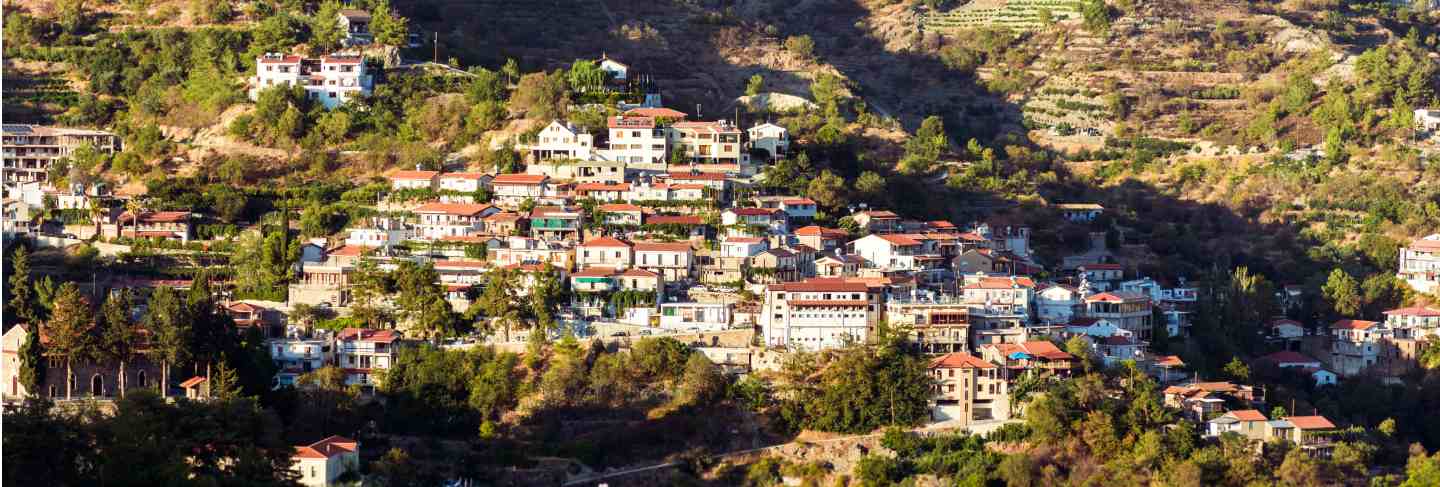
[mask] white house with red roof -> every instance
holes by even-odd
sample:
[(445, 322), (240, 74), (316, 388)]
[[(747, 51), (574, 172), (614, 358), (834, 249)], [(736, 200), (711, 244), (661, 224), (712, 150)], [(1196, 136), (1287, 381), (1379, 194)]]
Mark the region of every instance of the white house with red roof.
[(292, 469), (299, 473), (299, 483), (307, 487), (329, 487), (349, 484), (339, 481), (346, 472), (359, 472), (359, 444), (354, 440), (339, 436), (331, 436), (312, 444), (295, 447)]
[[(721, 221), (723, 225), (730, 226), (763, 227), (770, 233), (786, 233), (788, 226), (786, 214), (778, 209), (745, 207), (741, 208), (728, 208), (721, 213)], [(748, 231), (735, 231), (736, 234), (748, 234)]]
[(1206, 436), (1213, 437), (1218, 437), (1228, 433), (1234, 433), (1242, 436), (1251, 441), (1264, 441), (1267, 418), (1261, 411), (1252, 409), (1232, 410), (1207, 421), (1207, 427)]
[(394, 362), (395, 347), (399, 345), (400, 335), (396, 330), (376, 330), (356, 328), (345, 328), (336, 336), (336, 363), (346, 374), (345, 385), (359, 385), (363, 388), (373, 388), (376, 384), (373, 374), (375, 370), (388, 370)]
[(474, 193), (483, 189), (489, 189), (494, 176), (493, 175), (477, 172), (455, 172), (440, 174), (437, 179), (438, 183), (438, 189), (442, 191), (451, 191), (469, 194)]
[(499, 208), (489, 204), (467, 203), (449, 203), (433, 202), (421, 205), (412, 209), (418, 220), (415, 234), (416, 238), (424, 240), (437, 240), (449, 237), (467, 237), (479, 234), (485, 231), (485, 217), (500, 212)]
[(102, 235), (107, 238), (119, 236), (130, 238), (177, 240), (186, 242), (194, 237), (194, 226), (192, 213), (188, 211), (140, 211), (137, 217), (127, 210), (122, 213), (110, 223), (102, 226)]
[(725, 257), (731, 257), (746, 258), (754, 256), (770, 248), (768, 240), (758, 237), (742, 237), (732, 236), (724, 238), (720, 243), (720, 256)]
[(1031, 278), (1022, 276), (988, 276), (980, 273), (979, 275), (965, 275), (959, 291), (962, 302), (986, 311), (1018, 315), (1028, 318), (1031, 312), (1036, 284)]
[(266, 53), (256, 59), (256, 75), (249, 80), (248, 94), (251, 100), (258, 100), (260, 91), (274, 87), (299, 86), (304, 87), (307, 97), (328, 109), (332, 109), (350, 100), (370, 95), (372, 90), (372, 76), (368, 73), (362, 56), (350, 54), (335, 54), (323, 56), (317, 59), (279, 53)]
[(525, 200), (537, 201), (544, 197), (549, 187), (549, 177), (544, 175), (520, 174), (501, 174), (495, 176), (491, 181), (493, 192), (493, 201), (497, 204), (512, 209), (516, 208)]
[(603, 236), (590, 239), (576, 247), (576, 263), (578, 268), (602, 267), (610, 269), (624, 269), (631, 266), (634, 256), (631, 243), (614, 237)]
[(812, 350), (837, 348), (853, 343), (863, 343), (868, 339), (881, 314), (880, 304), (883, 298), (880, 292), (863, 282), (843, 279), (815, 278), (803, 281), (767, 285), (760, 315), (764, 343), (768, 346)]
[(1084, 297), (1085, 309), (1085, 317), (1110, 321), (1121, 328), (1131, 332), (1140, 340), (1150, 340), (1153, 332), (1153, 304), (1148, 295), (1131, 292), (1105, 292)]
[(582, 183), (576, 185), (573, 190), (576, 198), (587, 198), (605, 202), (623, 201), (624, 195), (631, 190), (630, 184), (616, 183)]
[(1436, 334), (1437, 327), (1440, 327), (1440, 309), (1420, 306), (1412, 306), (1403, 308), (1384, 311), (1386, 327), (1396, 330), (1396, 338), (1413, 339), (1422, 339), (1428, 336)]
[(597, 206), (596, 208), (604, 217), (604, 223), (610, 225), (629, 225), (638, 226), (643, 224), (646, 211), (643, 207), (626, 203), (610, 203)]
[(403, 170), (392, 173), (388, 178), (390, 180), (392, 190), (417, 189), (423, 189), (434, 190), (438, 188), (438, 178), (440, 173), (436, 171), (412, 170)]
[(1353, 319), (1340, 319), (1330, 326), (1333, 339), (1331, 343), (1331, 364), (1336, 372), (1343, 376), (1352, 376), (1360, 373), (1367, 368), (1377, 365), (1383, 357), (1386, 346), (1393, 338), (1393, 331), (1378, 322)]
[(317, 331), (316, 335), (308, 337), (293, 333), (285, 337), (272, 339), (267, 342), (271, 357), (280, 370), (276, 373), (275, 386), (296, 386), (299, 376), (315, 371), (335, 361), (335, 349), (332, 336), (323, 331)]
[(666, 282), (681, 282), (691, 280), (694, 276), (695, 262), (693, 246), (688, 242), (634, 242), (632, 248), (634, 252), (633, 265), (638, 268), (650, 271), (662, 275)]
[(1411, 242), (1408, 246), (1400, 249), (1397, 277), (1406, 282), (1416, 291), (1424, 293), (1434, 293), (1440, 285), (1440, 234), (1432, 234)]

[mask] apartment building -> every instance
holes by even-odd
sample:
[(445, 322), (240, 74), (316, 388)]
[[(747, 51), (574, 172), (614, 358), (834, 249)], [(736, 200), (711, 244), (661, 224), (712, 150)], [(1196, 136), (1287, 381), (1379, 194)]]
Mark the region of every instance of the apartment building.
[(835, 279), (816, 279), (767, 285), (760, 320), (766, 345), (770, 346), (814, 350), (840, 347), (850, 343), (865, 342), (879, 319), (882, 294), (874, 291), (866, 283)]
[(634, 253), (630, 242), (611, 237), (598, 237), (576, 246), (576, 263), (578, 268), (602, 267), (610, 269), (624, 269), (630, 267), (634, 258)]
[(916, 299), (893, 295), (886, 303), (886, 319), (891, 325), (908, 327), (911, 331), (911, 340), (924, 354), (940, 354), (971, 351), (970, 320), (969, 305), (954, 299)]
[(1440, 234), (1432, 234), (1417, 240), (1413, 241), (1407, 246), (1400, 249), (1397, 277), (1405, 282), (1418, 292), (1425, 293), (1434, 293), (1440, 285)]
[(49, 166), (56, 160), (70, 157), (75, 151), (85, 146), (89, 146), (101, 152), (113, 154), (121, 149), (121, 139), (113, 133), (95, 130), (8, 123), (0, 126), (0, 149), (3, 153), (4, 182), (7, 186), (31, 182), (46, 182)]
[(1107, 292), (1084, 297), (1085, 317), (1106, 320), (1131, 333), (1138, 339), (1148, 341), (1152, 334), (1153, 306), (1149, 296), (1131, 292)]
[(1009, 419), (1009, 385), (996, 365), (964, 352), (953, 352), (930, 360), (928, 371), (935, 382), (933, 388), (934, 411), (937, 420), (957, 421), (961, 425), (967, 425), (978, 421), (1001, 420)]
[(536, 265), (547, 263), (559, 268), (568, 269), (574, 263), (575, 249), (573, 243), (562, 241), (552, 241), (519, 236), (497, 237), (487, 241), (487, 260), (499, 267), (518, 265)]
[(368, 73), (363, 59), (360, 55), (340, 54), (325, 55), (319, 58), (307, 58), (297, 55), (278, 53), (267, 53), (256, 59), (256, 75), (250, 79), (248, 93), (251, 100), (257, 100), (261, 91), (278, 86), (300, 86), (304, 88), (307, 97), (328, 109), (332, 109), (350, 100), (370, 95), (372, 91), (372, 76)]
[(608, 149), (601, 154), (607, 159), (628, 163), (633, 163), (643, 167), (648, 165), (663, 170), (670, 156), (670, 140), (666, 133), (666, 129), (660, 126), (654, 118), (650, 117), (621, 115), (607, 119), (608, 137)]
[(372, 373), (377, 370), (388, 370), (394, 362), (395, 350), (400, 337), (396, 330), (376, 330), (356, 328), (345, 328), (336, 336), (336, 363), (346, 374), (346, 385), (359, 385), (364, 389), (372, 389), (376, 384)]
[(550, 177), (543, 175), (519, 174), (501, 174), (495, 176), (491, 181), (493, 200), (496, 204), (513, 210), (526, 200), (537, 201), (545, 197), (550, 185)]
[(535, 238), (547, 240), (561, 240), (578, 242), (583, 227), (584, 211), (578, 207), (548, 206), (538, 206), (531, 210), (529, 221), (531, 236)]
[[(489, 190), (493, 176), (488, 174), (476, 172), (456, 172), (440, 174), (437, 179), (438, 183), (438, 189), (442, 191), (452, 191), (462, 193), (474, 193), (483, 189)], [(442, 194), (442, 199), (446, 196)]]
[(671, 125), (668, 136), (671, 144), (679, 148), (691, 162), (702, 164), (732, 164), (737, 166), (748, 163), (748, 154), (744, 154), (742, 142), (742, 131), (726, 120), (708, 122), (692, 121), (677, 122)]
[(416, 238), (426, 240), (439, 240), (448, 237), (469, 237), (485, 232), (484, 217), (500, 212), (500, 208), (487, 204), (465, 203), (449, 203), (431, 202), (411, 209), (418, 219), (415, 234)]
[(634, 242), (633, 247), (634, 255), (633, 266), (662, 275), (666, 282), (684, 282), (693, 279), (695, 261), (693, 248), (689, 242)]

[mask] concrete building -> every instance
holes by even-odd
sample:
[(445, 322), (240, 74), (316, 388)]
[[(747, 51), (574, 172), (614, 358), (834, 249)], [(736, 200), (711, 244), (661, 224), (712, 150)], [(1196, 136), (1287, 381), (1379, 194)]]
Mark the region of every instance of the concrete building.
[(373, 372), (377, 370), (388, 370), (394, 362), (395, 350), (400, 337), (398, 332), (391, 330), (375, 330), (355, 328), (345, 328), (336, 336), (336, 363), (346, 374), (345, 385), (359, 385), (364, 390), (371, 390), (376, 384)]
[(754, 150), (764, 150), (771, 160), (785, 157), (788, 153), (789, 143), (788, 130), (782, 127), (769, 122), (757, 125), (747, 130), (750, 148)]
[(466, 203), (447, 203), (433, 202), (421, 205), (411, 210), (419, 220), (416, 225), (415, 238), (425, 240), (439, 240), (448, 237), (469, 237), (485, 232), (485, 217), (501, 212), (499, 208), (488, 204)]
[(978, 421), (1005, 420), (1010, 418), (1008, 383), (996, 365), (964, 352), (954, 352), (932, 359), (927, 369), (935, 381), (933, 412), (937, 420), (957, 421), (962, 426)]
[(836, 348), (852, 343), (860, 343), (867, 340), (878, 321), (882, 295), (871, 290), (865, 283), (836, 279), (818, 279), (769, 285), (766, 289), (761, 319), (765, 343), (769, 346), (814, 350)]
[(727, 120), (720, 120), (711, 122), (693, 122), (685, 121), (672, 124), (668, 133), (671, 144), (679, 148), (691, 162), (702, 164), (735, 164), (737, 171), (742, 164), (748, 163), (748, 154), (743, 153), (742, 148), (741, 131)]
[(531, 162), (560, 159), (591, 160), (595, 154), (594, 135), (587, 133), (567, 121), (555, 120), (540, 131), (535, 142), (516, 145), (517, 149), (527, 152)]
[(113, 154), (121, 149), (120, 137), (108, 132), (93, 130), (7, 123), (0, 126), (0, 149), (3, 153), (3, 163), (4, 183), (8, 186), (30, 182), (46, 182), (48, 169), (55, 160), (67, 158), (82, 147), (89, 146), (100, 152)]
[(347, 472), (358, 472), (359, 444), (354, 440), (338, 436), (332, 436), (306, 446), (297, 446), (292, 456), (293, 464), (292, 468), (299, 474), (299, 483), (307, 487), (329, 487), (349, 484), (340, 482), (342, 476)]
[(661, 328), (676, 330), (684, 330), (717, 331), (728, 329), (733, 319), (733, 305), (729, 303), (714, 303), (681, 302), (677, 303), (661, 303), (660, 308), (660, 315), (659, 324)]
[(1397, 277), (1410, 285), (1412, 289), (1422, 293), (1434, 293), (1440, 285), (1440, 234), (1432, 234), (1417, 240), (1413, 241), (1407, 246), (1400, 249)]
[(1149, 341), (1152, 335), (1153, 306), (1149, 297), (1138, 293), (1118, 292), (1108, 292), (1084, 297), (1085, 317), (1109, 321), (1122, 329), (1131, 332), (1138, 340)]
[(314, 58), (278, 53), (268, 53), (256, 59), (256, 75), (250, 79), (248, 93), (251, 100), (258, 100), (261, 91), (274, 87), (302, 86), (307, 97), (328, 109), (332, 109), (350, 100), (371, 95), (373, 87), (372, 76), (367, 73), (366, 65), (361, 55), (335, 54)]

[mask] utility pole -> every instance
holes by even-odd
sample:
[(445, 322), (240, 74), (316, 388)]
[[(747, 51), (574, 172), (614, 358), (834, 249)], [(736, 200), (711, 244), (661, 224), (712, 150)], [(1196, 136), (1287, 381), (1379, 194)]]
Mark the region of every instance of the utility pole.
[(438, 31), (433, 33), (433, 40), (432, 44), (433, 48), (432, 58), (432, 62), (438, 63)]

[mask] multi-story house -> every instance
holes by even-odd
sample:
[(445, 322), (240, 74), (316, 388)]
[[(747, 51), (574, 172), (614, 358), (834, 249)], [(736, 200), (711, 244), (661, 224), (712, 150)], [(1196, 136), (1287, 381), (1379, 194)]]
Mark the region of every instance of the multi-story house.
[(364, 10), (354, 9), (340, 9), (338, 16), (338, 21), (346, 36), (346, 45), (351, 46), (368, 45), (374, 40), (369, 28), (372, 18), (370, 13)]
[(982, 345), (978, 347), (982, 359), (992, 363), (1001, 364), (1005, 379), (1012, 381), (1018, 379), (1021, 374), (1030, 371), (1039, 371), (1068, 377), (1076, 366), (1076, 357), (1061, 350), (1049, 341), (1035, 340), (1018, 343), (1003, 343)]
[(1410, 285), (1412, 289), (1422, 293), (1434, 293), (1440, 285), (1440, 234), (1433, 234), (1411, 242), (1407, 247), (1400, 249), (1399, 263), (1397, 277)]
[(397, 219), (382, 217), (375, 217), (370, 220), (371, 226), (348, 229), (345, 245), (367, 247), (386, 248), (398, 245), (415, 237), (415, 231), (403, 222)]
[(549, 177), (544, 175), (518, 174), (501, 174), (494, 177), (491, 182), (493, 190), (493, 201), (497, 204), (513, 210), (526, 200), (537, 201), (544, 198), (549, 188)]
[(1022, 323), (1029, 323), (1035, 290), (1035, 282), (1029, 277), (1008, 276), (1000, 277), (980, 275), (966, 275), (960, 289), (960, 296), (963, 302), (972, 307), (984, 312), (1018, 316)]
[(856, 212), (851, 215), (852, 220), (856, 223), (863, 233), (895, 233), (901, 231), (900, 219), (898, 215), (890, 211), (876, 210)]
[(593, 159), (595, 154), (594, 136), (575, 126), (566, 121), (555, 120), (540, 131), (534, 143), (517, 144), (516, 148), (527, 153), (531, 162), (535, 162), (556, 159), (571, 159), (584, 161)]
[(809, 224), (817, 216), (818, 207), (816, 202), (808, 198), (792, 196), (761, 196), (753, 198), (760, 208), (771, 209), (777, 209), (785, 213), (791, 227)]
[(676, 122), (671, 125), (668, 131), (670, 143), (680, 149), (690, 161), (702, 164), (722, 164), (739, 166), (748, 162), (748, 155), (742, 151), (742, 131), (724, 119), (712, 122), (686, 121)]
[(487, 242), (487, 260), (499, 267), (518, 265), (535, 265), (547, 263), (559, 268), (570, 268), (574, 262), (575, 249), (572, 243), (564, 241), (553, 241), (517, 236), (493, 238)]
[(670, 156), (670, 141), (666, 134), (666, 130), (651, 117), (629, 116), (613, 116), (607, 120), (609, 148), (601, 153), (606, 159), (635, 164), (640, 167), (650, 167), (663, 171)]
[(799, 282), (790, 282), (769, 285), (766, 289), (760, 320), (766, 345), (776, 347), (788, 347), (813, 350), (835, 348), (868, 340), (880, 316), (879, 307), (883, 299), (882, 294), (874, 291), (865, 283), (836, 279), (816, 279)]
[(187, 242), (194, 237), (194, 225), (191, 212), (185, 211), (142, 211), (136, 216), (126, 210), (113, 220), (113, 223), (103, 226), (102, 233), (106, 238), (113, 238), (119, 236), (130, 238), (155, 238)]
[(464, 203), (443, 203), (435, 202), (422, 205), (411, 210), (419, 220), (416, 226), (415, 238), (426, 240), (439, 240), (448, 237), (471, 237), (485, 232), (484, 217), (500, 212), (499, 208), (488, 204)]
[(966, 425), (979, 421), (1002, 420), (1009, 419), (1009, 384), (996, 365), (964, 352), (954, 352), (932, 359), (927, 368), (934, 381), (933, 390), (934, 412), (938, 420), (958, 421), (959, 425)]
[(769, 122), (757, 125), (747, 130), (749, 138), (749, 145), (752, 150), (764, 150), (770, 159), (778, 159), (787, 156), (790, 142), (787, 129)]
[(1116, 289), (1124, 276), (1124, 266), (1116, 263), (1094, 263), (1090, 264), (1084, 264), (1077, 267), (1077, 277), (1089, 283), (1092, 289), (1100, 291), (1105, 291)]
[(635, 205), (623, 203), (611, 203), (598, 206), (597, 209), (604, 215), (604, 223), (608, 225), (624, 225), (639, 226), (644, 223), (645, 211), (642, 207)]
[[(766, 232), (782, 234), (787, 232), (787, 220), (784, 212), (778, 209), (754, 208), (746, 207), (744, 208), (728, 208), (721, 213), (721, 224), (728, 226), (744, 226), (748, 228), (759, 228)], [(750, 234), (750, 230), (736, 230), (736, 234)]]
[(1271, 420), (1266, 423), (1266, 441), (1275, 440), (1284, 440), (1292, 443), (1312, 455), (1328, 457), (1335, 444), (1336, 436), (1332, 434), (1337, 427), (1324, 416), (1290, 416), (1283, 419)]
[(970, 351), (970, 325), (969, 306), (955, 299), (938, 298), (934, 299), (916, 299), (900, 296), (892, 296), (886, 303), (886, 321), (893, 326), (905, 326), (911, 330), (911, 341), (925, 354), (939, 354)]
[(1250, 409), (1229, 411), (1208, 421), (1206, 436), (1213, 437), (1219, 437), (1227, 433), (1235, 433), (1251, 441), (1260, 442), (1265, 441), (1266, 424), (1269, 420), (1261, 411)]
[(280, 337), (283, 333), (284, 315), (277, 310), (245, 302), (231, 302), (221, 305), (221, 311), (231, 318), (235, 325), (237, 332), (241, 334), (247, 333), (250, 328), (256, 328), (266, 337)]
[[(600, 315), (610, 304), (608, 298), (612, 293), (619, 291), (640, 291), (653, 293), (655, 301), (645, 306), (653, 309), (663, 297), (664, 278), (655, 273), (636, 268), (623, 270), (601, 267), (589, 267), (571, 274), (569, 278), (572, 292), (572, 301), (571, 306), (583, 315), (590, 316)], [(617, 312), (621, 310), (611, 310)]]
[(631, 185), (620, 183), (582, 183), (575, 186), (574, 193), (577, 198), (587, 198), (605, 202), (623, 201), (625, 194), (631, 190)]
[(1149, 297), (1143, 294), (1124, 292), (1107, 292), (1084, 297), (1086, 317), (1109, 321), (1120, 328), (1133, 333), (1134, 337), (1146, 341), (1150, 340), (1152, 335), (1153, 305)]
[(277, 86), (302, 86), (308, 97), (328, 109), (332, 109), (350, 100), (370, 95), (372, 90), (372, 76), (368, 74), (363, 58), (358, 55), (338, 54), (323, 56), (317, 59), (278, 53), (268, 53), (256, 59), (256, 76), (251, 78), (248, 92), (251, 100), (257, 100), (262, 90)]
[(275, 377), (276, 387), (296, 386), (299, 377), (333, 363), (335, 359), (333, 339), (327, 332), (321, 331), (312, 337), (305, 337), (298, 335), (273, 339), (268, 342), (271, 358), (279, 369)]
[(602, 267), (610, 269), (624, 269), (630, 267), (634, 258), (634, 253), (630, 242), (611, 237), (598, 237), (576, 246), (576, 259), (577, 267), (583, 269), (594, 267)]
[(853, 277), (857, 276), (864, 260), (857, 256), (846, 254), (821, 254), (812, 264), (817, 277)]
[(758, 253), (748, 258), (746, 265), (749, 269), (749, 277), (751, 282), (765, 284), (795, 281), (799, 279), (800, 274), (799, 259), (795, 252), (785, 248), (771, 248)]
[(530, 213), (529, 222), (531, 237), (547, 240), (558, 240), (578, 242), (583, 228), (584, 214), (583, 209), (576, 207), (548, 206), (536, 206)]
[(399, 333), (393, 330), (376, 330), (356, 328), (345, 328), (336, 336), (336, 363), (346, 374), (345, 385), (359, 385), (366, 390), (372, 389), (376, 384), (372, 373), (377, 370), (388, 370), (394, 362), (395, 348), (398, 344)]
[(391, 183), (391, 188), (395, 190), (412, 189), (425, 189), (434, 190), (438, 188), (438, 177), (440, 173), (438, 171), (410, 170), (402, 170), (391, 174), (388, 178)]
[(687, 242), (635, 242), (633, 246), (634, 254), (633, 266), (662, 275), (666, 282), (684, 282), (693, 279), (694, 265), (694, 250), (691, 244)]
[[(671, 171), (664, 176), (665, 182), (669, 183), (673, 198), (677, 200), (704, 199), (717, 199), (723, 202), (728, 201), (729, 195), (730, 183), (724, 174), (695, 171)], [(684, 195), (678, 194), (682, 185), (700, 185), (693, 192), (702, 193), (707, 189), (712, 195), (702, 195), (690, 199), (689, 194)]]
[(1353, 376), (1379, 363), (1386, 354), (1386, 348), (1394, 336), (1393, 331), (1377, 322), (1351, 319), (1343, 319), (1337, 321), (1330, 326), (1333, 339), (1331, 345), (1331, 365), (1336, 373), (1342, 376)]
[(102, 153), (114, 153), (120, 150), (121, 140), (114, 134), (104, 131), (7, 123), (0, 127), (0, 149), (3, 153), (4, 184), (9, 185), (32, 182), (46, 182), (48, 169), (55, 160), (68, 158), (79, 148), (88, 146)]
[(828, 228), (811, 225), (796, 229), (793, 233), (799, 243), (821, 251), (833, 252), (844, 247), (849, 235), (845, 230)]
[(1035, 296), (1035, 316), (1041, 323), (1054, 324), (1067, 323), (1082, 313), (1084, 306), (1081, 294), (1076, 288), (1068, 285), (1050, 283), (1039, 290)]
[(350, 484), (341, 480), (349, 472), (359, 472), (359, 444), (355, 440), (338, 436), (332, 436), (311, 444), (296, 447), (292, 459), (292, 468), (298, 475), (298, 482), (305, 487), (327, 487)]

